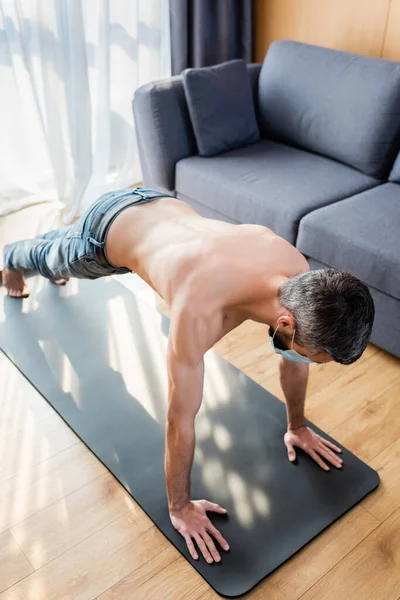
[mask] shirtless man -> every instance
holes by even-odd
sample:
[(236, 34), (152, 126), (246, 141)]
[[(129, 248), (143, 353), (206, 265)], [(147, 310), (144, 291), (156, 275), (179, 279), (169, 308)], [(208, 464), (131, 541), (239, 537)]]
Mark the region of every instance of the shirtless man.
[(307, 261), (296, 248), (263, 225), (235, 225), (202, 217), (185, 203), (159, 192), (138, 188), (104, 194), (74, 225), (48, 233), (44, 237), (10, 244), (5, 251), (5, 265), (2, 278), (10, 296), (21, 298), (28, 295), (22, 271), (35, 270), (56, 283), (65, 283), (69, 277), (92, 278), (134, 271), (166, 301), (172, 311), (167, 356), (169, 387), (166, 432), (165, 469), (169, 511), (172, 524), (185, 539), (191, 556), (198, 559), (195, 542), (208, 563), (221, 561), (214, 539), (227, 551), (227, 542), (209, 520), (206, 511), (226, 513), (226, 509), (206, 500), (192, 500), (190, 496), (190, 477), (195, 445), (195, 418), (203, 399), (204, 353), (230, 331), (248, 319), (267, 324), (275, 351), (281, 354), (279, 367), (281, 383), (287, 406), (288, 428), (284, 438), (290, 462), (296, 459), (295, 447), (301, 448), (326, 471), (329, 463), (339, 469), (342, 464), (338, 448), (305, 426), (304, 408), (309, 362), (324, 363), (332, 360), (348, 365), (360, 357), (369, 341), (374, 317), (374, 305), (367, 287), (354, 276), (332, 269), (310, 271)]

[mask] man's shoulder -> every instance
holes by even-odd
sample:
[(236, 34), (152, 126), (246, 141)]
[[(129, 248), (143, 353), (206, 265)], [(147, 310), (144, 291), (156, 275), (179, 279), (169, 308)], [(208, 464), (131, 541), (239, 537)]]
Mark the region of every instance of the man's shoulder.
[(288, 271), (288, 276), (292, 277), (298, 274), (308, 272), (310, 267), (306, 259), (300, 251), (288, 241), (276, 235), (274, 242), (274, 247), (277, 258), (279, 260), (279, 264), (283, 270)]

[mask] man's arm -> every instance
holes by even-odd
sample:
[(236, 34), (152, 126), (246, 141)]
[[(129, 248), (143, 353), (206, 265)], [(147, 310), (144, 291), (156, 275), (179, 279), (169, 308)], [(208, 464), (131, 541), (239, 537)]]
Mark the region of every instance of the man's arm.
[(198, 555), (193, 542), (194, 539), (207, 562), (219, 561), (220, 557), (210, 533), (226, 551), (229, 546), (218, 530), (213, 526), (205, 511), (214, 511), (225, 514), (226, 510), (214, 503), (204, 500), (192, 501), (190, 497), (190, 477), (195, 445), (195, 417), (200, 408), (203, 394), (204, 364), (204, 354), (220, 336), (222, 319), (217, 315), (205, 315), (196, 311), (195, 306), (190, 310), (176, 306), (172, 313), (167, 358), (169, 389), (166, 435), (165, 469), (169, 511), (172, 524), (183, 537), (193, 558), (197, 559)]
[(305, 421), (304, 410), (309, 371), (309, 365), (305, 363), (300, 363), (289, 361), (281, 356), (279, 365), (280, 383), (285, 396), (287, 413), (288, 429), (294, 430), (305, 425)]
[(329, 466), (321, 459), (324, 458), (333, 465), (340, 468), (343, 462), (334, 452), (341, 452), (340, 448), (318, 435), (306, 426), (304, 410), (309, 371), (309, 365), (305, 363), (299, 363), (290, 361), (281, 356), (279, 367), (281, 386), (285, 396), (287, 413), (288, 428), (284, 439), (288, 452), (288, 459), (293, 462), (296, 458), (296, 446), (308, 453), (318, 465), (325, 470), (329, 470)]
[(169, 346), (167, 359), (169, 383), (169, 394), (166, 430), (166, 443), (165, 468), (168, 502), (170, 511), (180, 511), (190, 500), (190, 473), (193, 460), (195, 444), (195, 417), (201, 405), (203, 391), (204, 363), (203, 356), (198, 360), (197, 364), (189, 364), (180, 361)]
[(165, 468), (169, 508), (175, 510), (180, 510), (190, 500), (190, 472), (193, 460), (195, 441), (195, 433), (194, 422), (201, 405), (203, 394), (204, 366), (204, 353), (209, 349), (211, 341), (208, 328), (215, 327), (215, 323), (208, 323), (212, 319), (197, 311), (195, 305), (188, 309), (179, 302), (173, 307), (167, 353), (168, 387), (168, 406), (166, 432), (166, 453)]

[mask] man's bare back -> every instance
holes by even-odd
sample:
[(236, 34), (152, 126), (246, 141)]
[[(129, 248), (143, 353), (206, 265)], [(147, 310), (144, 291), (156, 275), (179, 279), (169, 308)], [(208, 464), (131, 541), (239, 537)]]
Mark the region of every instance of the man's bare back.
[[(106, 248), (108, 257), (114, 265), (128, 267), (149, 284), (170, 306), (184, 298), (193, 302), (207, 312), (219, 309), (224, 312), (225, 319), (229, 318), (238, 323), (248, 318), (264, 321), (268, 288), (273, 293), (276, 281), (309, 270), (307, 262), (297, 249), (266, 227), (258, 225), (237, 225), (203, 217), (187, 204), (174, 198), (162, 198), (147, 204), (132, 206), (125, 210), (114, 220), (107, 235)], [(257, 290), (262, 301), (262, 309), (257, 319), (254, 309), (257, 303)]]

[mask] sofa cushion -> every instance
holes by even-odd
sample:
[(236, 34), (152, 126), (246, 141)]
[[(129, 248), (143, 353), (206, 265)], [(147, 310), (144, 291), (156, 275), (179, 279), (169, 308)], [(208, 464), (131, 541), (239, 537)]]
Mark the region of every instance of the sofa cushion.
[(186, 69), (183, 73), (183, 81), (187, 102), (200, 156), (210, 156), (251, 143), (258, 141), (260, 136), (255, 111), (250, 76), (243, 60), (233, 60), (216, 66), (192, 69)]
[(400, 300), (400, 184), (387, 183), (332, 205), (317, 210), (305, 216), (300, 223), (297, 244), (298, 249), (307, 256), (338, 269), (350, 272), (371, 286)]
[(351, 168), (323, 157), (267, 140), (263, 140), (256, 144), (220, 155), (213, 158), (205, 158), (197, 156), (186, 158), (178, 162), (176, 168), (176, 192), (190, 198), (237, 222), (246, 223), (257, 223), (269, 227), (279, 235), (294, 243), (299, 221), (308, 212), (377, 185), (378, 181), (367, 176)]
[(261, 128), (264, 135), (331, 157), (356, 168), (369, 175), (382, 178), (388, 175), (397, 153), (400, 129), (400, 63), (374, 58), (288, 41), (277, 41), (272, 44), (266, 56), (259, 78), (259, 111)]
[(216, 220), (221, 220), (233, 224), (240, 224), (240, 223), (231, 218), (216, 211), (214, 209), (199, 203), (192, 198), (188, 197), (181, 193), (176, 192), (176, 197), (195, 209), (197, 213), (204, 217)]

